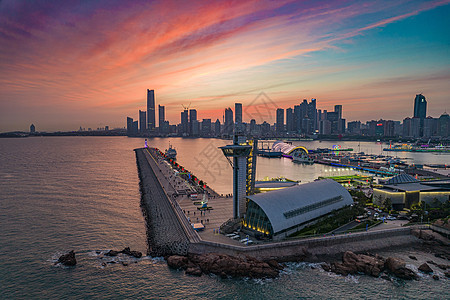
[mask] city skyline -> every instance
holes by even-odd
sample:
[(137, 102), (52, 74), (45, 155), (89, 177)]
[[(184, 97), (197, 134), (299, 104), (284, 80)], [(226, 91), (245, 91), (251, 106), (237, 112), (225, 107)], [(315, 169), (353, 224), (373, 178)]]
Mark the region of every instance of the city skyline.
[[(40, 2), (2, 1), (0, 5), (0, 69), (0, 131), (26, 130), (33, 122), (40, 131), (73, 130), (82, 125), (86, 127), (124, 127), (124, 114), (136, 117), (139, 109), (144, 111), (145, 90), (154, 89), (158, 95), (156, 102), (165, 108), (165, 120), (179, 124), (181, 107), (190, 103), (199, 112), (199, 119), (209, 118), (213, 121), (222, 116), (224, 109), (238, 103), (251, 110), (251, 104), (262, 91), (280, 108), (287, 109), (306, 99), (317, 98), (322, 109), (332, 110), (335, 104), (344, 105), (346, 121), (388, 119), (399, 120), (412, 115), (411, 97), (422, 92), (430, 103), (427, 114), (436, 117), (448, 110), (449, 80), (449, 23), (450, 1), (340, 2), (318, 3), (283, 1), (196, 3), (175, 6), (172, 2), (100, 2), (78, 5), (68, 2), (58, 5)], [(242, 122), (251, 122), (244, 109)], [(155, 11), (159, 12), (157, 18), (149, 18)], [(113, 25), (109, 21), (112, 16), (115, 20)]]

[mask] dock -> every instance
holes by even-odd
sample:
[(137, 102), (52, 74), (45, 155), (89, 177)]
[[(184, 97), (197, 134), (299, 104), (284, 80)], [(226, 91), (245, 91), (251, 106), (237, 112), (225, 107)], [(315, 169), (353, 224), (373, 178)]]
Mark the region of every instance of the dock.
[[(148, 254), (152, 256), (163, 256), (214, 253), (226, 254), (235, 256), (242, 255), (248, 255), (260, 259), (276, 259), (280, 261), (295, 260), (309, 252), (314, 257), (319, 258), (323, 256), (338, 255), (347, 250), (358, 251), (371, 251), (386, 247), (399, 246), (415, 243), (417, 238), (411, 236), (411, 227), (392, 228), (334, 236), (321, 236), (299, 239), (288, 239), (281, 241), (257, 241), (252, 245), (246, 245), (219, 233), (220, 226), (229, 220), (232, 215), (232, 197), (221, 197), (209, 187), (203, 188), (208, 197), (207, 205), (211, 210), (201, 211), (197, 202), (203, 200), (200, 193), (197, 199), (193, 199), (188, 192), (193, 192), (196, 187), (181, 177), (160, 153), (156, 148), (140, 148), (135, 150), (140, 181), (141, 197), (141, 207), (147, 223)], [(205, 228), (201, 231), (195, 231), (192, 224), (202, 224)]]

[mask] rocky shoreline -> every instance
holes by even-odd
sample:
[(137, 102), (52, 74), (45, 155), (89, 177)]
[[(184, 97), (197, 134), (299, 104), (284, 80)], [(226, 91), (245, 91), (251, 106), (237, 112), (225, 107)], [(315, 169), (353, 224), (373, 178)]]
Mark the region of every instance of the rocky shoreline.
[(180, 256), (176, 255), (167, 257), (168, 266), (175, 269), (181, 269), (185, 270), (186, 274), (197, 276), (201, 276), (203, 274), (215, 274), (223, 278), (232, 277), (266, 278), (276, 278), (283, 267), (276, 260), (263, 261), (247, 256), (242, 256), (236, 257), (223, 254), (211, 253), (201, 255), (196, 255)]
[[(215, 274), (223, 278), (234, 277), (265, 278), (276, 278), (284, 267), (281, 261), (272, 260), (264, 261), (251, 257), (243, 255), (239, 256), (233, 256), (215, 253), (207, 253), (209, 254), (197, 255), (179, 256), (177, 255), (166, 257), (169, 267), (180, 270), (184, 270), (187, 275), (201, 276), (203, 274)], [(351, 251), (346, 251), (342, 256), (342, 261), (336, 261), (334, 256), (329, 258), (331, 261), (325, 259), (326, 262), (321, 264), (322, 268), (326, 271), (346, 276), (350, 274), (363, 274), (375, 277), (379, 277), (390, 280), (390, 275), (405, 280), (417, 280), (419, 277), (415, 270), (407, 267), (406, 262), (401, 258), (390, 256), (385, 258), (377, 254), (366, 253), (364, 254), (357, 254)], [(448, 244), (448, 240), (438, 234), (428, 230), (413, 230), (412, 234), (421, 240), (418, 246), (427, 252), (433, 253), (435, 257), (446, 260), (450, 260), (450, 254)], [(440, 278), (434, 268), (436, 267), (444, 271), (445, 277), (450, 278), (450, 265), (436, 263), (432, 260), (428, 260), (417, 267), (418, 272), (432, 275), (432, 279), (439, 280)], [(292, 260), (299, 261), (304, 261), (315, 260), (313, 256), (304, 248), (304, 255), (297, 257)], [(410, 255), (409, 258), (413, 260), (419, 260), (414, 256)]]

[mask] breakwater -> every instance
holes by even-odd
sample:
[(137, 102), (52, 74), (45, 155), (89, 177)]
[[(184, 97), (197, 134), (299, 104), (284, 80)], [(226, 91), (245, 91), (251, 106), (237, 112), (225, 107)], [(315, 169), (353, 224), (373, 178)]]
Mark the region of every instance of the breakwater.
[(136, 149), (135, 151), (140, 182), (141, 198), (141, 207), (146, 220), (148, 244), (148, 254), (152, 256), (164, 256), (176, 254), (179, 255), (185, 255), (188, 253), (189, 239), (178, 218), (169, 197), (163, 188), (156, 175), (154, 168), (150, 165), (153, 159), (147, 151), (143, 149)]

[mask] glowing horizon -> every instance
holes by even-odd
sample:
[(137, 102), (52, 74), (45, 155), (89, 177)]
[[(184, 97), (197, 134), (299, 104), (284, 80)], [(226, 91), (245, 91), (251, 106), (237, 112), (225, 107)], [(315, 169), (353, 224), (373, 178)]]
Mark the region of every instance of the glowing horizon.
[[(221, 119), (224, 109), (240, 101), (247, 108), (262, 91), (281, 108), (293, 107), (304, 99), (317, 98), (317, 108), (332, 110), (335, 104), (343, 104), (343, 116), (348, 121), (357, 120), (388, 119), (399, 120), (412, 115), (414, 96), (423, 93), (428, 101), (428, 115), (436, 117), (449, 109), (450, 79), (450, 20), (450, 1), (335, 1), (329, 2), (305, 1), (216, 1), (205, 4), (201, 1), (180, 2), (174, 1), (99, 1), (80, 4), (75, 0), (58, 3), (3, 0), (0, 4), (0, 131), (27, 130), (32, 122), (38, 130), (75, 130), (79, 127), (124, 127), (127, 115), (137, 120), (139, 109), (146, 110), (146, 89), (155, 89), (155, 103), (166, 106), (166, 117), (172, 125), (179, 123), (182, 106), (189, 104), (198, 111), (198, 118)], [(251, 120), (244, 112), (244, 122)]]

